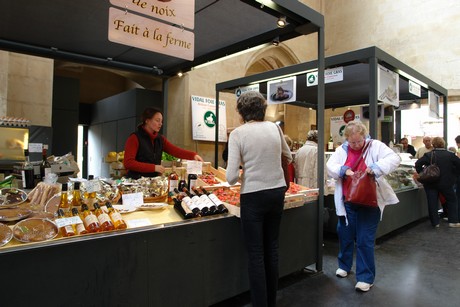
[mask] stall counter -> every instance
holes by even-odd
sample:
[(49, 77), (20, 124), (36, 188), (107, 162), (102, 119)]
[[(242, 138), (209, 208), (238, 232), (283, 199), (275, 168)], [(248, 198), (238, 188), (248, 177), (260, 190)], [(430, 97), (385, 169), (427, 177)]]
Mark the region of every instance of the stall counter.
[[(120, 305), (143, 306), (205, 306), (219, 302), (248, 290), (247, 260), (240, 232), (240, 220), (229, 214), (175, 221), (180, 216), (170, 207), (160, 212), (135, 212), (125, 216), (127, 220), (144, 219), (146, 215), (154, 215), (171, 221), (167, 223), (111, 232), (60, 239), (38, 243), (9, 246), (0, 249), (0, 261), (4, 264), (0, 288), (4, 294), (1, 299), (2, 305), (27, 306), (33, 301), (36, 305), (59, 306), (107, 306)], [(288, 275), (316, 262), (318, 253), (316, 246), (318, 227), (317, 217), (318, 207), (315, 201), (299, 207), (284, 211), (280, 233), (280, 277)]]

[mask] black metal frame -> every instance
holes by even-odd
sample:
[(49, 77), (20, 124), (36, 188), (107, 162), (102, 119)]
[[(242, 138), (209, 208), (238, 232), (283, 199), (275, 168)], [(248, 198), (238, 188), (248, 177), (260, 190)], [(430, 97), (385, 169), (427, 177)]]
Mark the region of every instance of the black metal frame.
[[(334, 107), (325, 102), (325, 98), (324, 69), (340, 66), (345, 66), (360, 63), (367, 63), (369, 66), (369, 120), (370, 124), (369, 131), (371, 135), (376, 136), (378, 132), (378, 112), (377, 81), (378, 65), (380, 64), (395, 72), (402, 71), (405, 73), (402, 77), (418, 82), (422, 82), (428, 86), (427, 90), (431, 90), (438, 94), (443, 98), (444, 106), (444, 138), (447, 138), (447, 90), (441, 86), (377, 47), (371, 47), (334, 56), (329, 57), (324, 59), (324, 42), (323, 28), (318, 28), (318, 52), (319, 56), (317, 61), (302, 63), (237, 79), (231, 80), (216, 84), (216, 101), (218, 101), (220, 91), (224, 91), (233, 90), (239, 87), (257, 83), (266, 83), (268, 79), (276, 79), (282, 76), (297, 76), (303, 74), (309, 70), (318, 69), (317, 105), (297, 101), (289, 104), (305, 107), (312, 107), (316, 109), (317, 113), (317, 129), (324, 132), (325, 114), (324, 109)], [(318, 204), (319, 208), (318, 213), (318, 238), (317, 242), (318, 254), (317, 271), (322, 269), (321, 251), (323, 220), (324, 196), (324, 186), (319, 183), (324, 182), (324, 178), (325, 174), (318, 168), (318, 176), (319, 197)], [(324, 153), (325, 143), (324, 134), (320, 133), (318, 139), (318, 165), (324, 165)], [(215, 165), (218, 166), (218, 129), (216, 129), (215, 148)], [(218, 112), (220, 111), (216, 107), (217, 121), (217, 125), (219, 119)], [(356, 105), (363, 103), (357, 102)]]

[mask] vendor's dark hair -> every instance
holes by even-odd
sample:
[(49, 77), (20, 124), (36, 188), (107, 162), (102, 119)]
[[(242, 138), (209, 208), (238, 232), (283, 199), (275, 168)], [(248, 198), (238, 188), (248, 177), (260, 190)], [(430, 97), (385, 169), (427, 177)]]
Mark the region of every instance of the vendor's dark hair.
[(161, 113), (162, 115), (162, 112), (158, 109), (151, 107), (147, 107), (143, 112), (141, 115), (141, 124), (145, 124), (145, 123), (147, 119), (151, 119), (156, 113)]
[(242, 118), (245, 123), (252, 120), (259, 121), (264, 121), (265, 113), (267, 106), (265, 99), (261, 93), (254, 91), (244, 92), (238, 99), (237, 102), (237, 109)]

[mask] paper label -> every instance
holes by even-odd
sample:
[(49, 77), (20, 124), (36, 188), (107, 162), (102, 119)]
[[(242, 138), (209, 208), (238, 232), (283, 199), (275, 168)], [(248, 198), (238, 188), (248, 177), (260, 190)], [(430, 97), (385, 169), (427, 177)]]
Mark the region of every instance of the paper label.
[(135, 219), (126, 221), (126, 224), (127, 222), (129, 228), (141, 227), (146, 226), (151, 226), (152, 224), (148, 219), (144, 218), (142, 219)]
[(136, 193), (124, 194), (122, 196), (122, 201), (123, 205), (136, 207), (142, 205), (144, 202), (143, 193), (141, 192)]
[(188, 160), (187, 163), (187, 173), (190, 174), (195, 174), (199, 175), (202, 174), (202, 162), (193, 160)]

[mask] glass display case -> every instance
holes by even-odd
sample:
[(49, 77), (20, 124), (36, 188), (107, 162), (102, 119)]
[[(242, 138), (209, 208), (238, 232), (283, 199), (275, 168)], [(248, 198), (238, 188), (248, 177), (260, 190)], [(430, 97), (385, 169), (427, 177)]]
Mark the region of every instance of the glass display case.
[(389, 174), (385, 176), (385, 178), (391, 186), (395, 192), (403, 191), (409, 189), (418, 188), (418, 185), (413, 178), (413, 174), (416, 172), (413, 163), (406, 163), (402, 162), (396, 170)]

